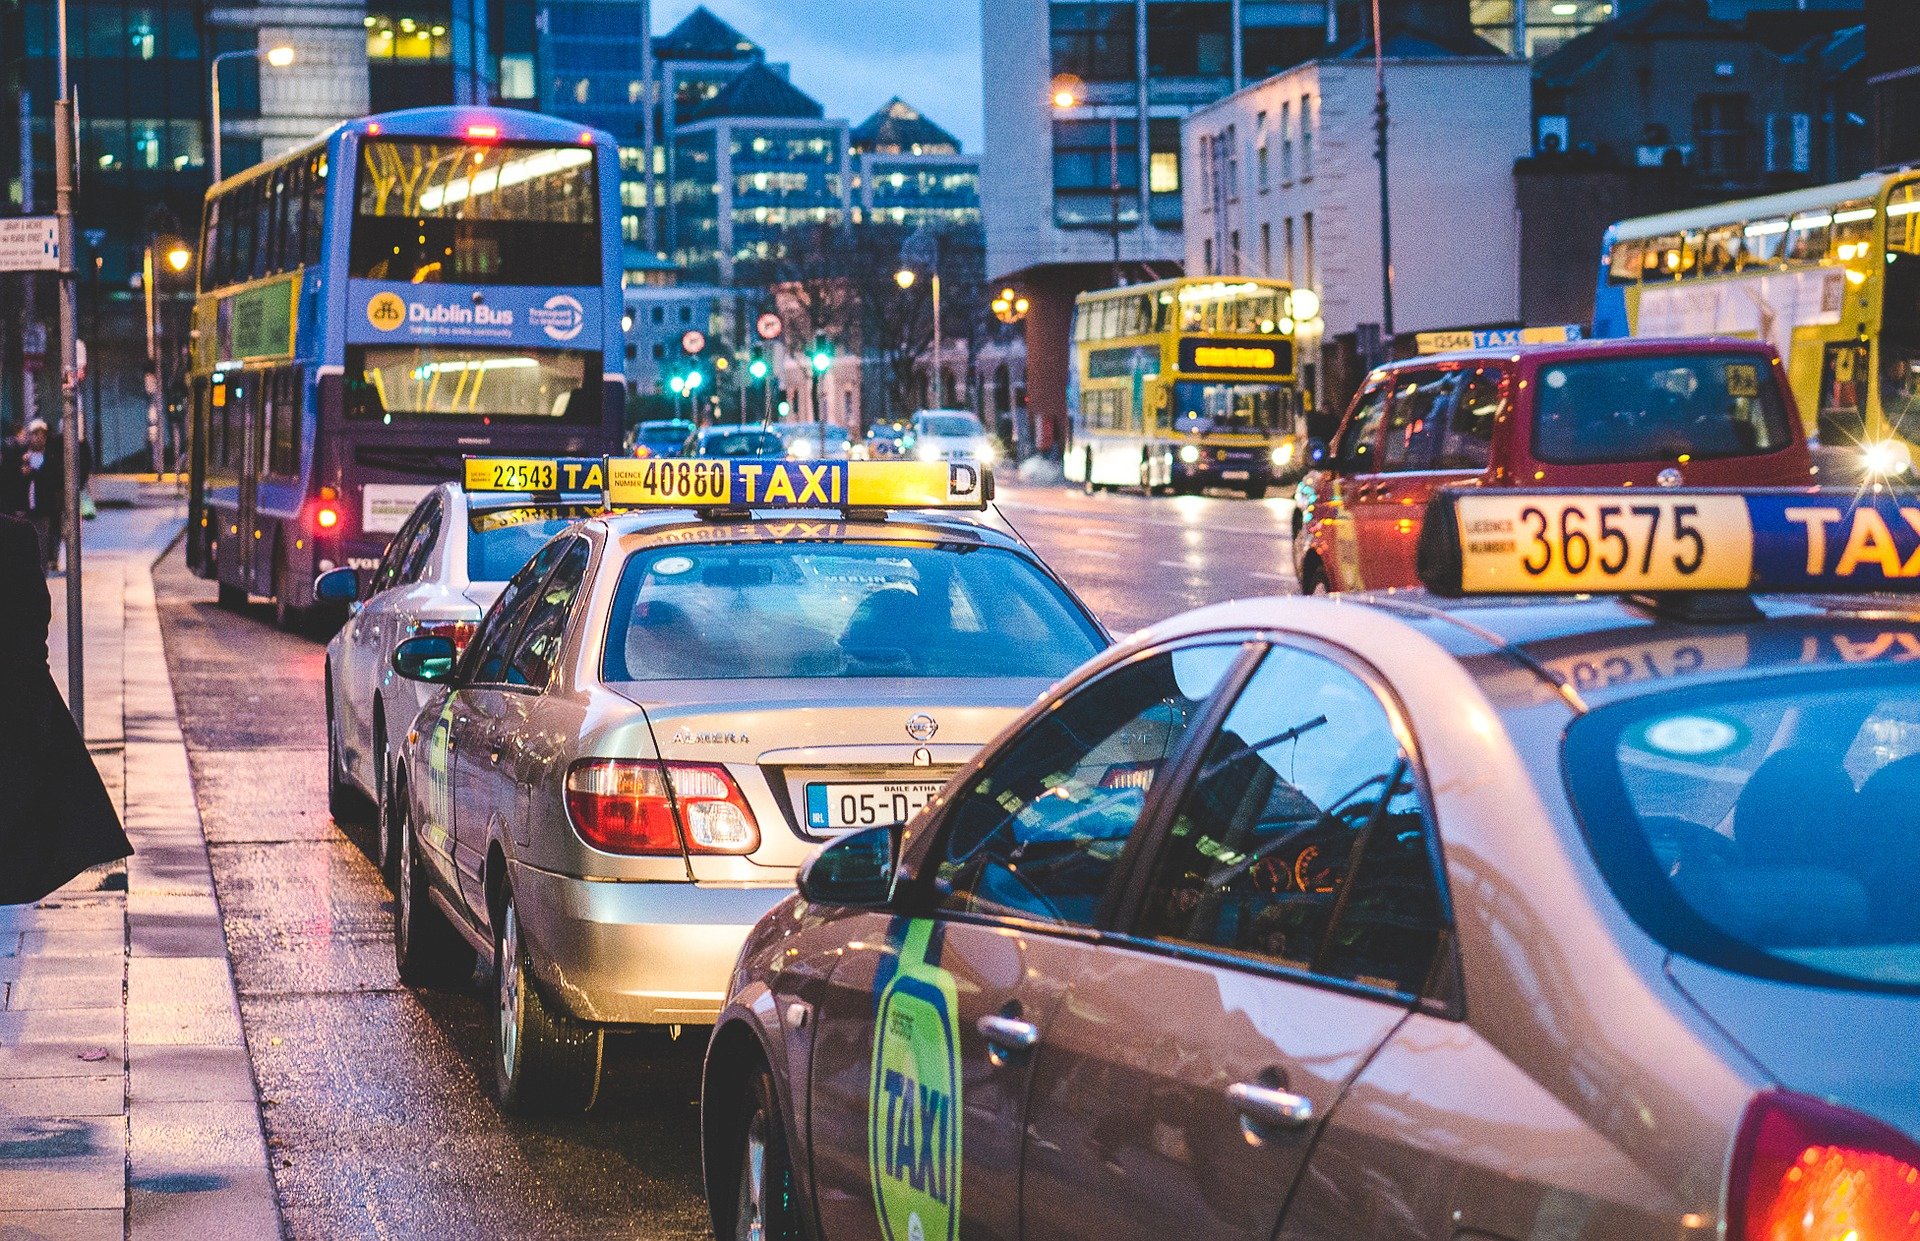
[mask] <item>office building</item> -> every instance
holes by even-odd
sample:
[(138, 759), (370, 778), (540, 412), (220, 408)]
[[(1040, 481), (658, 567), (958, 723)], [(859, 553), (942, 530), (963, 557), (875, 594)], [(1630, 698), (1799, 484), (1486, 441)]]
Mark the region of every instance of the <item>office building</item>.
[(851, 131), (853, 222), (884, 222), (911, 228), (976, 228), (980, 223), (978, 159), (961, 153), (959, 140), (897, 96)]
[(715, 311), (721, 306), (727, 291), (709, 286), (676, 283), (630, 283), (624, 291), (625, 315), (625, 373), (634, 408), (651, 411), (642, 416), (667, 416), (659, 411), (659, 399), (671, 399), (666, 382), (672, 375), (683, 373), (692, 357), (683, 346), (691, 330), (710, 340), (715, 336)]
[[(1312, 61), (1195, 111), (1184, 121), (1185, 269), (1189, 274), (1258, 275), (1287, 280), (1318, 295), (1319, 318), (1301, 323), (1301, 378), (1320, 408), (1339, 407), (1357, 382), (1356, 328), (1384, 323), (1379, 172), (1375, 151), (1376, 76), (1369, 49)], [(1391, 122), (1389, 158), (1393, 259), (1393, 323), (1396, 333), (1516, 324), (1519, 313), (1513, 164), (1530, 151), (1528, 65), (1507, 57), (1452, 55), (1426, 41), (1397, 34), (1389, 40), (1385, 72)]]

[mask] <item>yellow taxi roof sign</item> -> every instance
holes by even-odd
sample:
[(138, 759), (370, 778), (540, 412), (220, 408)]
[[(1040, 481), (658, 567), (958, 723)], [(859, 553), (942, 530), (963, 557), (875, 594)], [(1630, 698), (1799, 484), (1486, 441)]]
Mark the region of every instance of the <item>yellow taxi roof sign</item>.
[(990, 470), (978, 462), (945, 462), (681, 458), (610, 458), (607, 463), (607, 503), (618, 508), (811, 509), (985, 509), (993, 494)]
[(604, 458), (548, 457), (469, 457), (464, 458), (463, 488), (470, 493), (563, 493), (601, 494), (606, 487), (606, 462)]
[(1672, 594), (1707, 592), (1843, 593), (1920, 591), (1920, 511), (1909, 496), (1838, 489), (1524, 489), (1441, 489), (1429, 503), (1416, 554), (1419, 577), (1433, 593), (1450, 597), (1485, 594)]

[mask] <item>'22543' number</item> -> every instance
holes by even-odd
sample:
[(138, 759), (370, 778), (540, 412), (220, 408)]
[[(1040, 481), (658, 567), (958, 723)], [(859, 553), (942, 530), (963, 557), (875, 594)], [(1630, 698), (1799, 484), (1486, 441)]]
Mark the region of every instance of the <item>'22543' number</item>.
[[(1593, 568), (1608, 576), (1622, 575), (1637, 560), (1637, 574), (1653, 573), (1655, 549), (1666, 508), (1659, 505), (1600, 505), (1592, 519), (1581, 506), (1569, 504), (1559, 509), (1557, 524), (1539, 507), (1530, 506), (1520, 510), (1521, 521), (1529, 523), (1532, 545), (1521, 564), (1529, 575), (1541, 576), (1558, 564), (1568, 575), (1581, 575)], [(1696, 505), (1671, 505), (1672, 568), (1684, 576), (1696, 572), (1704, 559), (1705, 541), (1692, 519), (1697, 515)]]

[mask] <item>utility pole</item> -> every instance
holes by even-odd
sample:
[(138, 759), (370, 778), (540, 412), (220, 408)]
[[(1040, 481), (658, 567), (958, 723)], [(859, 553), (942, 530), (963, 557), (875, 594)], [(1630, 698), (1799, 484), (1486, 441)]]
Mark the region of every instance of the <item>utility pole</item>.
[[(39, 363), (44, 365), (45, 335), (39, 321), (36, 292), (38, 274), (29, 274), (22, 277), (21, 330), (23, 351), (22, 381), (22, 426), (39, 416), (37, 373), (33, 366), (25, 364), (26, 345), (37, 338)], [(19, 106), (19, 150), (24, 154), (20, 166), (23, 215), (32, 215), (35, 209), (35, 191), (33, 171), (31, 124), (32, 100), (30, 93), (22, 92)]]
[(1382, 255), (1382, 335), (1386, 350), (1390, 354), (1395, 333), (1393, 303), (1393, 270), (1391, 240), (1390, 197), (1388, 150), (1389, 116), (1384, 74), (1383, 37), (1381, 22), (1380, 0), (1372, 0), (1372, 19), (1377, 98), (1376, 103), (1377, 155), (1379, 170), (1379, 218)]
[[(1120, 174), (1118, 164), (1117, 121), (1117, 110), (1109, 110), (1110, 223), (1112, 254), (1111, 287), (1117, 287), (1121, 284), (1120, 229), (1119, 202), (1120, 198)], [(935, 303), (937, 320), (938, 295), (936, 283)]]
[(62, 413), (61, 418), (65, 497), (67, 652), (69, 706), (81, 734), (85, 736), (84, 662), (80, 493), (80, 460), (81, 442), (78, 411), (77, 318), (74, 221), (73, 217), (75, 117), (70, 90), (68, 56), (68, 12), (66, 0), (57, 0), (58, 97), (54, 113), (56, 197)]

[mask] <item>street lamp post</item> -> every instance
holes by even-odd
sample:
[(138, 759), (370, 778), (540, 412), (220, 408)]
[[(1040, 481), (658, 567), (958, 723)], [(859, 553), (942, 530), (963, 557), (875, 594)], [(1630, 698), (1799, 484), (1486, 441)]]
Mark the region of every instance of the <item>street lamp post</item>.
[(210, 64), (211, 106), (212, 182), (218, 184), (223, 178), (222, 147), (222, 123), (220, 77), (219, 72), (222, 61), (239, 58), (264, 58), (268, 64), (276, 68), (288, 67), (293, 63), (295, 56), (294, 49), (287, 45), (280, 45), (262, 52), (259, 48), (235, 50), (216, 54)]
[[(945, 405), (942, 358), (943, 346), (941, 307), (941, 279), (936, 248), (936, 258), (930, 276), (930, 289), (933, 316), (931, 382), (933, 406), (937, 408)], [(910, 268), (903, 268), (895, 273), (896, 282), (902, 290), (910, 290), (916, 279), (916, 273)]]
[(84, 654), (81, 541), (78, 385), (77, 312), (73, 202), (75, 174), (75, 116), (69, 81), (67, 0), (57, 0), (58, 94), (54, 112), (60, 345), (61, 355), (61, 434), (65, 496), (64, 524), (67, 560), (66, 608), (69, 708), (81, 733), (85, 735)]
[(176, 274), (184, 272), (192, 257), (191, 252), (177, 239), (151, 239), (143, 252), (142, 285), (145, 303), (146, 327), (148, 417), (148, 434), (152, 467), (157, 476), (165, 468), (163, 403), (166, 380), (160, 345), (159, 310), (157, 280), (156, 247), (164, 244), (164, 262)]

